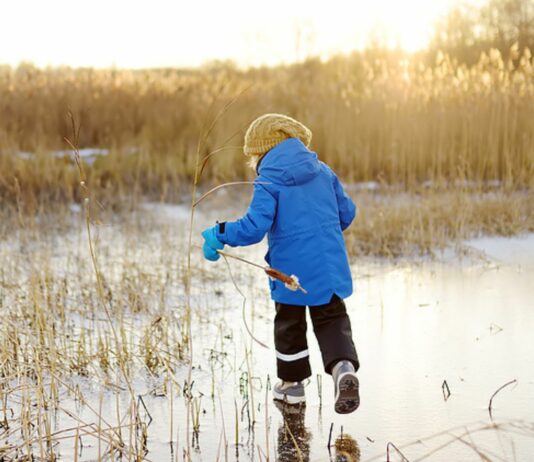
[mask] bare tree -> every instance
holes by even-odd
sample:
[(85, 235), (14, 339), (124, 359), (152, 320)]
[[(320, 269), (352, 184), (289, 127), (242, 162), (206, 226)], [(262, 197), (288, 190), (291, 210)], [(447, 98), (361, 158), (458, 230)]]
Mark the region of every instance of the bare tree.
[(504, 56), (508, 57), (513, 46), (521, 53), (526, 47), (534, 51), (534, 0), (489, 0), (487, 4), (479, 7), (466, 3), (454, 7), (449, 14), (437, 23), (433, 39), (430, 46), (430, 51), (435, 52), (439, 50), (449, 54), (461, 62), (472, 63), (478, 60), (482, 52), (492, 48), (498, 48)]
[(520, 51), (526, 48), (534, 48), (534, 0), (490, 0), (488, 4), (481, 9), (480, 19), (486, 36), (486, 40), (494, 47), (506, 52), (513, 45), (517, 43)]

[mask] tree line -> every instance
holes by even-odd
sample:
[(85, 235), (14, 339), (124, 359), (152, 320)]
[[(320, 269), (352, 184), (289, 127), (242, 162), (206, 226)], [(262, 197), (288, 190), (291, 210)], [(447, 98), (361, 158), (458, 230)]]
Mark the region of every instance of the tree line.
[(434, 56), (440, 51), (456, 59), (461, 63), (474, 64), (479, 60), (481, 54), (491, 49), (498, 49), (504, 58), (516, 63), (526, 49), (534, 51), (534, 0), (490, 0), (482, 5), (476, 5), (472, 3), (462, 3), (455, 6), (449, 13), (437, 23), (434, 35), (429, 46), (430, 56)]

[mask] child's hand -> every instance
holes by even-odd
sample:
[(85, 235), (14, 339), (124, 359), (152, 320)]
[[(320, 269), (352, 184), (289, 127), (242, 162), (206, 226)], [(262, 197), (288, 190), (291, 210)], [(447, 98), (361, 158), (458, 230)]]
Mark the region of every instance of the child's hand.
[(217, 239), (216, 234), (216, 226), (207, 229), (202, 232), (202, 236), (205, 241), (203, 247), (203, 253), (205, 258), (210, 261), (216, 261), (221, 257), (216, 250), (221, 250), (224, 248), (224, 244)]

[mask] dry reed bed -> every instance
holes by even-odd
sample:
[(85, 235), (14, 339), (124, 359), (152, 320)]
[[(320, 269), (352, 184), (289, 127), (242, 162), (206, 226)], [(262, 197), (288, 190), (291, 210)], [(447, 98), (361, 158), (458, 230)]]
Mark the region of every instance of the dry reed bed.
[[(445, 248), (452, 246), (461, 251), (463, 240), (481, 236), (511, 236), (534, 231), (534, 192), (530, 190), (509, 190), (500, 186), (489, 188), (476, 187), (424, 188), (408, 192), (398, 188), (384, 187), (377, 191), (358, 191), (348, 187), (351, 196), (358, 206), (357, 218), (345, 234), (350, 257), (364, 256), (394, 258), (427, 255), (434, 256)], [(52, 211), (42, 205), (36, 214), (17, 213), (17, 204), (11, 204), (0, 211), (0, 239), (15, 235), (22, 229), (31, 236), (38, 238), (37, 228), (53, 223), (63, 232), (71, 226), (72, 204), (62, 204)], [(230, 219), (246, 209), (249, 191), (247, 186), (241, 186), (232, 191), (228, 190), (218, 198), (213, 198), (205, 205), (212, 220)], [(114, 207), (98, 211), (105, 222), (121, 223), (134, 209), (121, 207), (116, 214)], [(228, 211), (228, 203), (234, 204)], [(7, 271), (5, 262), (3, 272)]]
[[(2, 322), (0, 328), (0, 454), (4, 461), (69, 458), (69, 454), (81, 454), (73, 460), (157, 460), (170, 449), (158, 445), (162, 434), (175, 444), (175, 460), (187, 461), (183, 431), (186, 410), (191, 408), (192, 449), (197, 450), (218, 440), (218, 460), (230, 460), (236, 449), (245, 460), (251, 452), (291, 457), (310, 450), (310, 433), (303, 423), (289, 429), (294, 437), (286, 435), (286, 423), (278, 429), (278, 449), (273, 448), (276, 429), (269, 422), (270, 385), (255, 359), (257, 371), (250, 368), (255, 358), (250, 350), (242, 351), (236, 325), (236, 307), (240, 302), (230, 281), (196, 254), (193, 263), (192, 309), (196, 351), (194, 380), (190, 389), (187, 384), (187, 352), (185, 296), (185, 231), (176, 226), (160, 226), (147, 216), (127, 214), (115, 223), (113, 214), (101, 216), (103, 224), (94, 227), (96, 248), (107, 301), (111, 307), (112, 321), (120, 337), (119, 352), (98, 299), (84, 235), (81, 216), (69, 223), (66, 217), (22, 229), (3, 237), (0, 247), (0, 281)], [(207, 424), (203, 409), (220, 407), (220, 388), (233, 385), (236, 391), (235, 414), (221, 410), (221, 435), (206, 433), (205, 428), (215, 428), (213, 421)], [(254, 316), (254, 304), (267, 302), (267, 292), (255, 297), (254, 279), (259, 275), (237, 266), (233, 275), (249, 297), (248, 309), (253, 323), (270, 322)], [(400, 211), (393, 222), (401, 223), (408, 211), (431, 206), (441, 209), (445, 200), (453, 201), (458, 197), (439, 194), (434, 200), (421, 195), (419, 204), (398, 194), (395, 205)], [(124, 368), (138, 390), (147, 388), (138, 381), (154, 384), (149, 396), (144, 395), (135, 408), (127, 404), (127, 391), (118, 367)], [(471, 432), (524, 430), (526, 437), (532, 437), (532, 425), (519, 422), (499, 423), (471, 428)], [(456, 443), (454, 434), (444, 432), (445, 441), (434, 435), (427, 439), (429, 454)], [(157, 438), (151, 426), (151, 410), (168, 405), (170, 420), (159, 423)], [(360, 200), (391, 204), (391, 199), (375, 194)], [(381, 234), (382, 222), (373, 221), (376, 233)], [(452, 207), (458, 214), (466, 204), (459, 202)], [(318, 382), (310, 388), (310, 393), (322, 390)], [(400, 447), (404, 453), (409, 451), (415, 443)], [(502, 212), (496, 204), (494, 217)], [(256, 460), (268, 460), (265, 456), (257, 455)], [(494, 197), (498, 205), (498, 194), (486, 192)]]
[[(127, 460), (142, 460), (146, 456), (148, 428), (151, 418), (141, 399), (136, 404), (124, 405), (121, 396), (127, 395), (125, 378), (119, 373), (125, 370), (129, 381), (144, 379), (161, 384), (153, 392), (172, 400), (196, 403), (193, 414), (193, 431), (198, 433), (200, 405), (198, 387), (191, 390), (181, 375), (187, 364), (187, 334), (184, 305), (185, 293), (185, 247), (179, 245), (176, 230), (155, 230), (143, 223), (95, 227), (97, 249), (106, 300), (110, 307), (113, 325), (120, 338), (118, 345), (102, 310), (79, 224), (69, 228), (60, 222), (51, 222), (36, 229), (27, 227), (1, 240), (0, 259), (3, 263), (0, 278), (2, 322), (0, 329), (0, 456), (4, 461), (33, 459), (56, 460), (65, 444), (77, 454), (82, 440), (97, 448), (98, 460), (114, 460), (121, 456)], [(193, 290), (195, 323), (202, 332), (210, 324), (215, 331), (223, 332), (211, 312), (227, 302), (225, 297), (202, 302), (213, 294), (202, 286), (209, 279), (202, 266), (194, 266), (193, 275), (201, 285)], [(224, 351), (226, 340), (214, 335), (213, 363), (217, 360), (216, 351)], [(176, 439), (175, 433), (182, 422), (173, 423), (172, 419), (162, 427), (169, 428), (169, 442)], [(105, 392), (116, 396), (116, 402), (101, 402)], [(100, 397), (95, 399), (91, 384), (100, 390)], [(141, 235), (146, 240), (137, 242)]]
[(435, 256), (441, 251), (451, 246), (461, 253), (463, 248), (463, 240), (484, 235), (509, 236), (534, 231), (534, 193), (530, 191), (507, 191), (500, 188), (493, 190), (468, 190), (461, 188), (444, 190), (436, 189), (425, 190), (420, 193), (406, 193), (391, 191), (385, 194), (367, 193), (353, 194), (359, 207), (357, 219), (345, 234), (349, 252), (353, 256), (376, 256), (392, 258), (417, 255), (426, 255)]
[[(226, 148), (212, 159), (204, 177), (216, 183), (249, 175), (242, 158), (241, 147), (243, 131), (252, 118), (265, 111), (285, 112), (299, 118), (314, 130), (313, 148), (348, 181), (377, 180), (410, 188), (424, 181), (472, 180), (476, 181), (501, 180), (508, 188), (531, 187), (534, 176), (534, 82), (533, 59), (528, 51), (513, 61), (505, 62), (495, 49), (471, 67), (455, 64), (449, 57), (439, 56), (434, 66), (426, 66), (415, 57), (365, 54), (334, 58), (324, 63), (314, 60), (286, 67), (256, 69), (241, 71), (227, 65), (195, 70), (150, 70), (38, 69), (28, 65), (0, 68), (0, 196), (4, 202), (23, 202), (32, 210), (44, 202), (76, 199), (78, 187), (70, 159), (56, 159), (47, 154), (50, 150), (66, 149), (62, 136), (70, 135), (70, 122), (65, 113), (70, 109), (81, 126), (79, 146), (109, 148), (112, 153), (99, 159), (87, 170), (93, 191), (111, 201), (144, 194), (165, 198), (176, 193), (193, 176), (196, 142), (206, 113), (213, 112), (240, 93), (244, 92), (213, 130), (201, 156), (221, 147)], [(16, 156), (20, 150), (35, 153), (36, 157), (30, 160)]]

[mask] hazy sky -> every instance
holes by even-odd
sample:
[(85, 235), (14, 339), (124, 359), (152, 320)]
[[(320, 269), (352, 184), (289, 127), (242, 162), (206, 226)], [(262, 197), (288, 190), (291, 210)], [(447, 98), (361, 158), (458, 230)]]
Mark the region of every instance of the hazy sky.
[(391, 43), (398, 43), (408, 51), (423, 47), (427, 42), (436, 19), (445, 13), (457, 0), (372, 0), (367, 2), (342, 0), (272, 0), (268, 1), (244, 0), (195, 1), (159, 0), (0, 0), (0, 63), (16, 64), (22, 61), (30, 61), (42, 66), (48, 65), (142, 67), (169, 66), (194, 66), (213, 59), (232, 59), (242, 65), (269, 64), (292, 61), (311, 55), (327, 56), (336, 52), (346, 52), (364, 46), (371, 32), (388, 38)]

